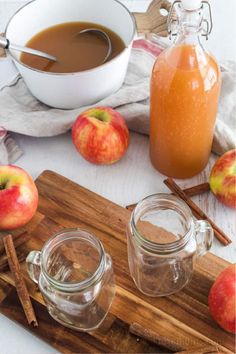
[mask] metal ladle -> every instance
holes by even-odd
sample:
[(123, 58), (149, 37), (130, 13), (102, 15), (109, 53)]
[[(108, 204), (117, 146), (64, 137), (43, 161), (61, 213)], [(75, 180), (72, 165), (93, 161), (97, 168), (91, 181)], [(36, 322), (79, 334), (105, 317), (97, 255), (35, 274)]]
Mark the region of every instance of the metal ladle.
[(37, 56), (50, 60), (55, 61), (57, 61), (57, 58), (44, 52), (40, 51), (30, 48), (10, 43), (10, 42), (7, 38), (0, 36), (0, 48), (7, 49), (9, 49), (18, 51), (23, 52)]
[[(9, 49), (23, 52), (41, 57), (49, 60), (56, 61), (58, 61), (56, 57), (43, 52), (30, 48), (13, 44), (6, 38), (1, 36), (0, 37), (0, 48), (7, 49)], [(91, 32), (92, 33), (97, 34), (105, 39), (108, 45), (108, 48), (107, 53), (103, 61), (104, 64), (107, 61), (110, 56), (112, 52), (112, 45), (111, 40), (107, 33), (102, 30), (95, 28), (89, 28), (81, 31), (77, 34), (75, 35), (82, 35), (82, 34)]]
[(108, 47), (107, 53), (102, 63), (105, 63), (109, 58), (112, 53), (112, 43), (110, 38), (106, 32), (102, 30), (95, 28), (89, 28), (87, 29), (82, 30), (76, 34), (76, 36), (78, 35), (82, 35), (82, 34), (90, 32), (98, 35), (103, 37), (106, 40)]

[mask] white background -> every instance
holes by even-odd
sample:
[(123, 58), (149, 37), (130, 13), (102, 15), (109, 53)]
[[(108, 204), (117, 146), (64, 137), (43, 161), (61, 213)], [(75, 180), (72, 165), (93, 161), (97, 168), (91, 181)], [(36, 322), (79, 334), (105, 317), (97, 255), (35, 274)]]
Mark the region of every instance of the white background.
[[(24, 168), (35, 178), (45, 169), (50, 169), (58, 172), (86, 187), (123, 206), (135, 202), (148, 195), (156, 192), (167, 191), (162, 182), (164, 177), (155, 171), (150, 163), (148, 155), (148, 137), (132, 133), (130, 146), (126, 155), (119, 163), (108, 167), (98, 167), (90, 164), (83, 160), (74, 150), (69, 133), (53, 138), (36, 139), (24, 136), (15, 136), (16, 140), (24, 151), (24, 155), (17, 161), (18, 165)], [(220, 60), (236, 59), (236, 28), (235, 24), (236, 6), (236, 0), (211, 0), (214, 23), (213, 31), (208, 43), (203, 39), (204, 45)], [(33, 354), (56, 353), (54, 349), (48, 346), (0, 314), (0, 354)], [(228, 235), (235, 239), (235, 222), (234, 212), (222, 206), (211, 196), (202, 196), (195, 199), (200, 206), (211, 216)], [(0, 1), (0, 31), (4, 31), (5, 25), (10, 17), (18, 7), (26, 1)], [(232, 262), (236, 260), (236, 250), (235, 243), (226, 248), (221, 246), (218, 242), (214, 240), (213, 252)], [(212, 156), (208, 166), (202, 173), (191, 180), (179, 182), (183, 186), (189, 186), (202, 181), (206, 181), (215, 158)], [(131, 11), (144, 11), (149, 4), (149, 0), (126, 0), (122, 2), (127, 5)]]

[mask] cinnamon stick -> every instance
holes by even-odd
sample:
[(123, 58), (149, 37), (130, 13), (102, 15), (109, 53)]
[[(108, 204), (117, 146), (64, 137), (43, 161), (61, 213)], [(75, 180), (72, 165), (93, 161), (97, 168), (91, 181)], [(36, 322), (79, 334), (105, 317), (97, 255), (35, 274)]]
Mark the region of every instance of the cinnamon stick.
[[(12, 234), (12, 238), (14, 243), (15, 248), (17, 248), (29, 240), (30, 236), (27, 232), (23, 232), (25, 233), (15, 235), (13, 236)], [(0, 239), (0, 256), (5, 253), (5, 249), (4, 244), (2, 239)]]
[(188, 195), (186, 196), (191, 197), (202, 194), (206, 192), (210, 191), (210, 187), (208, 182), (203, 183), (198, 185), (195, 185), (195, 186), (184, 189), (184, 192)]
[(21, 272), (19, 262), (17, 257), (15, 248), (13, 242), (12, 236), (9, 234), (3, 237), (3, 241), (6, 252), (8, 259), (9, 266), (15, 282), (16, 290), (26, 316), (28, 323), (33, 325), (35, 327), (39, 326), (38, 325), (34, 311), (25, 282), (24, 281), (23, 276)]
[(132, 323), (129, 328), (129, 332), (148, 341), (157, 345), (159, 345), (171, 351), (175, 352), (183, 350), (183, 346), (171, 340), (166, 337), (160, 335), (151, 330), (144, 328), (140, 325), (137, 323)]
[[(9, 265), (8, 264), (8, 258), (5, 252), (5, 249), (4, 244), (2, 239), (0, 239), (0, 272), (2, 272), (8, 269)], [(29, 240), (30, 236), (27, 232), (22, 233), (24, 234), (19, 234), (14, 237), (12, 237), (13, 239), (15, 248), (17, 249), (22, 245)], [(17, 250), (18, 259), (20, 263), (24, 261), (26, 257), (27, 251), (22, 251), (18, 252)]]
[(226, 246), (232, 242), (229, 238), (212, 220), (195, 204), (179, 186), (175, 183), (173, 179), (169, 178), (167, 178), (164, 182), (169, 189), (176, 195), (180, 197), (189, 206), (193, 213), (193, 214), (196, 218), (202, 220), (200, 219), (206, 220), (210, 223), (214, 231), (214, 234), (217, 239), (225, 246)]
[[(5, 253), (2, 257), (1, 255), (0, 262), (0, 272), (3, 272), (9, 269), (9, 267), (8, 258), (6, 254)], [(17, 252), (17, 255), (19, 263), (21, 263), (26, 260), (27, 252), (25, 251), (21, 252)]]
[[(206, 182), (192, 187), (187, 188), (183, 190), (187, 195), (188, 197), (192, 197), (209, 191), (210, 190), (209, 183)], [(133, 204), (126, 206), (126, 210), (127, 209), (131, 211), (136, 207), (137, 203)]]
[[(4, 254), (5, 253), (5, 249), (3, 241), (3, 237), (0, 237), (0, 255)], [(22, 235), (20, 234), (13, 234), (12, 236), (14, 244), (14, 245), (16, 244), (16, 240)]]

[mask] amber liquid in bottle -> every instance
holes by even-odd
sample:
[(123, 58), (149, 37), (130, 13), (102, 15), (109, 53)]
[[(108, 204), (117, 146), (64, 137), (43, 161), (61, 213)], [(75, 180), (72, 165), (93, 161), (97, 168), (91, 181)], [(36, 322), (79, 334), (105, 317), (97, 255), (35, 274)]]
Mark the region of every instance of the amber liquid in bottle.
[(195, 17), (190, 17), (196, 19), (195, 27), (190, 27), (185, 15), (185, 24), (182, 26), (180, 34), (176, 44), (164, 51), (158, 58), (154, 66), (151, 81), (150, 116), (150, 156), (152, 163), (157, 170), (166, 175), (177, 178), (188, 178), (193, 176), (203, 170), (207, 163), (210, 155), (220, 90), (221, 77), (218, 65), (214, 58), (204, 50), (199, 41), (198, 37), (200, 18), (200, 14), (198, 10)]

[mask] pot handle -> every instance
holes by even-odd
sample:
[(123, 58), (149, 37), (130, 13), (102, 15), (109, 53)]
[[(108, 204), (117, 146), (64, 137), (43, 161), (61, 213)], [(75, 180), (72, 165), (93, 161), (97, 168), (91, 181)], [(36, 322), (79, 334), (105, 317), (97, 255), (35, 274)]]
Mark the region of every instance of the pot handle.
[(41, 252), (39, 251), (31, 251), (28, 255), (26, 259), (26, 264), (28, 273), (31, 279), (37, 284), (38, 284), (39, 277), (41, 272)]
[(199, 220), (195, 221), (195, 234), (197, 245), (197, 256), (202, 256), (208, 251), (209, 251), (212, 245), (213, 237), (213, 230), (211, 226), (208, 221), (202, 220)]

